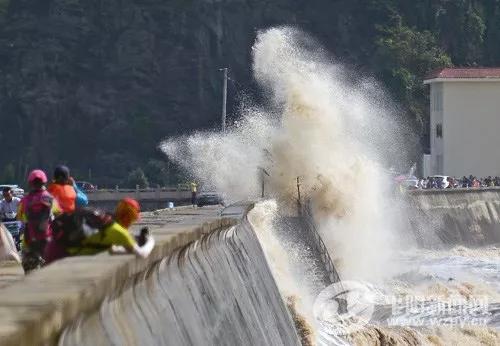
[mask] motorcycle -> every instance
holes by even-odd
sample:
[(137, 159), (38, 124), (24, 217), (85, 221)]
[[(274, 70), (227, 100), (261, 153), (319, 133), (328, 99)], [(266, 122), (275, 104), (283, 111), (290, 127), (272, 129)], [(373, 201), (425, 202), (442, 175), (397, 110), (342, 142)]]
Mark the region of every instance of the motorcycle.
[(14, 240), (17, 250), (20, 251), (21, 240), (20, 240), (22, 232), (22, 222), (18, 221), (16, 218), (16, 213), (14, 212), (8, 212), (10, 213), (5, 213), (3, 218), (2, 221), (3, 224), (12, 236)]

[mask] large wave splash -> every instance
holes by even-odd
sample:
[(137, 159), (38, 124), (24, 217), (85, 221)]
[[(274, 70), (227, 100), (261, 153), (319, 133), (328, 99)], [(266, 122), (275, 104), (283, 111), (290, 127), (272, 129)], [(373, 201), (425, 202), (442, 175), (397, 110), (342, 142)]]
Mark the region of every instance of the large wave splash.
[[(297, 199), (297, 176), (303, 200), (310, 200), (319, 228), (343, 278), (377, 281), (389, 272), (391, 249), (396, 248), (391, 214), (394, 208), (389, 200), (388, 179), (385, 167), (403, 159), (404, 147), (399, 125), (395, 122), (394, 112), (378, 84), (371, 79), (361, 78), (339, 64), (333, 62), (315, 41), (297, 29), (282, 27), (260, 32), (252, 49), (254, 77), (263, 89), (267, 100), (266, 104), (242, 106), (240, 126), (230, 128), (226, 133), (198, 133), (185, 137), (169, 139), (161, 144), (162, 150), (173, 160), (190, 172), (206, 186), (220, 191), (233, 200), (254, 198), (260, 196), (261, 180), (264, 176), (266, 195), (277, 199), (280, 208), (295, 207)], [(270, 176), (262, 174), (264, 169)]]

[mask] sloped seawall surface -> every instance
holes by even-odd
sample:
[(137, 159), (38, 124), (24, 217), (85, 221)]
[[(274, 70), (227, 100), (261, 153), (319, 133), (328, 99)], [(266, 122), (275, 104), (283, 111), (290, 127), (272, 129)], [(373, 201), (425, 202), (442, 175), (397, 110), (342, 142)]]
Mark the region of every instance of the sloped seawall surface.
[(413, 230), (420, 244), (425, 247), (433, 246), (438, 244), (479, 246), (500, 243), (500, 189), (493, 188), (489, 189), (471, 189), (418, 191), (408, 194), (409, 210), (409, 219)]
[(59, 341), (60, 345), (285, 345), (299, 345), (293, 323), (272, 276), (261, 247), (249, 223), (244, 219), (239, 225), (211, 233), (159, 262), (130, 282), (127, 288), (108, 297), (97, 312), (82, 317), (66, 329)]

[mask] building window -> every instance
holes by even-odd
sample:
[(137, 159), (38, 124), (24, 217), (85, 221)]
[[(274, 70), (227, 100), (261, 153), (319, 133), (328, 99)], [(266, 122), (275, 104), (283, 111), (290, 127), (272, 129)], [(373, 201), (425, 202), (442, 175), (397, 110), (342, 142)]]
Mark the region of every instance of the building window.
[(442, 124), (437, 124), (436, 127), (436, 137), (438, 138), (442, 138)]
[(437, 112), (439, 112), (443, 110), (443, 97), (442, 86), (438, 84), (439, 85), (433, 85), (431, 93), (431, 107), (432, 111)]

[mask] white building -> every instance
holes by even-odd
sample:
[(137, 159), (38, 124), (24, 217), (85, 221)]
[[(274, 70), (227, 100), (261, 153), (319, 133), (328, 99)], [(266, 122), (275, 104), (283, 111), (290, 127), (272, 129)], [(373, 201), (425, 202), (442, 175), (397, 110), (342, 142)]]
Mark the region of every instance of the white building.
[(424, 159), (424, 164), (430, 172), (424, 172), (424, 176), (438, 174), (460, 177), (471, 174), (480, 177), (500, 175), (500, 68), (446, 68), (429, 75), (424, 83), (430, 85), (430, 108), (431, 122), (430, 143), (431, 151), (430, 158)]

